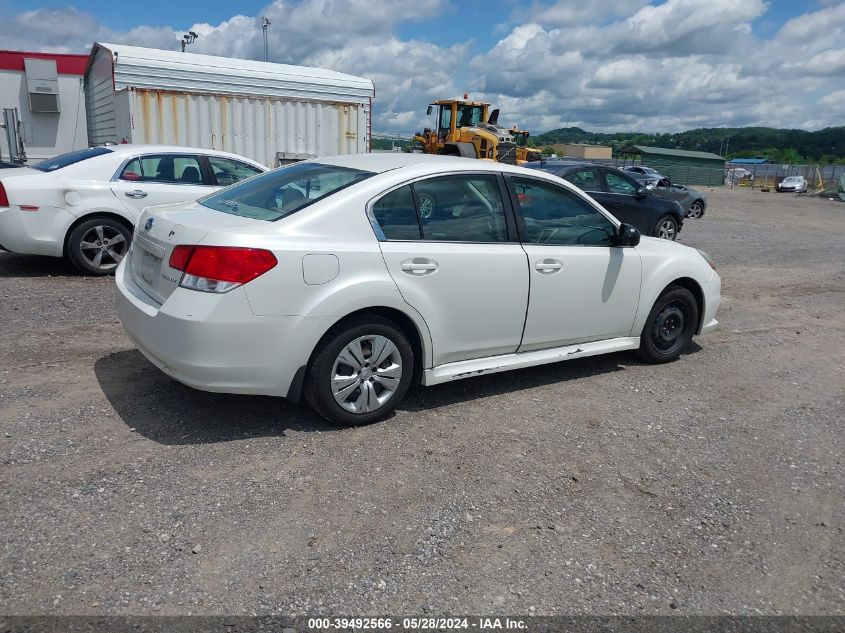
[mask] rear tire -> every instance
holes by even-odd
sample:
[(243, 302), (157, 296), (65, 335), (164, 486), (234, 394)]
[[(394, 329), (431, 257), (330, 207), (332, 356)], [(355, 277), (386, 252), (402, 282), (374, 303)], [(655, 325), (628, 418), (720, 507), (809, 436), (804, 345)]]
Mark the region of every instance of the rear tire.
[(393, 322), (374, 313), (360, 316), (340, 324), (328, 332), (314, 351), (307, 373), (304, 395), (314, 410), (332, 423), (346, 427), (370, 424), (389, 416), (404, 397), (412, 380), (414, 358), (412, 348), (404, 332)]
[(667, 239), (672, 241), (676, 240), (678, 232), (678, 221), (672, 215), (665, 215), (658, 220), (655, 227), (654, 236), (663, 239)]
[(119, 220), (105, 217), (96, 217), (79, 223), (69, 234), (66, 246), (66, 255), (70, 262), (84, 275), (101, 276), (114, 274), (116, 268), (128, 251), (132, 236), (131, 228)]
[(689, 290), (681, 286), (669, 285), (658, 298), (649, 314), (641, 334), (640, 357), (648, 363), (666, 363), (676, 360), (689, 345), (697, 328), (699, 312), (697, 302)]

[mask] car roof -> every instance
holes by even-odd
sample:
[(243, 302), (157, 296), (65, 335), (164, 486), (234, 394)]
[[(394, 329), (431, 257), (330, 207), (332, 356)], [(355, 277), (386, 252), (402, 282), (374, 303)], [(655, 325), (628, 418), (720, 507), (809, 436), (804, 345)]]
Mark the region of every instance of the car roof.
[(415, 153), (380, 152), (380, 153), (359, 154), (325, 157), (312, 160), (315, 162), (379, 173), (401, 168), (423, 166), (461, 170), (471, 169), (478, 171), (512, 171), (519, 172), (522, 168), (503, 163), (462, 157)]
[(233, 158), (247, 161), (251, 163), (260, 164), (256, 161), (240, 155), (225, 151), (203, 148), (172, 145), (156, 144), (117, 144), (103, 146), (118, 155), (126, 157), (140, 153), (182, 153), (201, 154)]

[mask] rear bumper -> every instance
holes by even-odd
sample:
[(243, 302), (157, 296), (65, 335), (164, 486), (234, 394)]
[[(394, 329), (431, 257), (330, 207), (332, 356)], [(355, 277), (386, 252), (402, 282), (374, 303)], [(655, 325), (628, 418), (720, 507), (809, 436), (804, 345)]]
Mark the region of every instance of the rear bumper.
[(54, 207), (41, 207), (36, 211), (22, 211), (16, 206), (0, 208), (0, 242), (6, 250), (22, 254), (41, 255), (61, 257), (63, 255), (64, 239), (68, 229), (75, 219), (73, 215), (64, 208)]
[(286, 396), (298, 368), (306, 364), (316, 341), (329, 326), (324, 319), (293, 316), (257, 316), (251, 311), (243, 286), (225, 294), (205, 293), (179, 288), (174, 291), (162, 306), (156, 303), (138, 287), (127, 267), (127, 256), (116, 271), (117, 310), (127, 335), (146, 358), (162, 371), (181, 383), (204, 391), (281, 396)]

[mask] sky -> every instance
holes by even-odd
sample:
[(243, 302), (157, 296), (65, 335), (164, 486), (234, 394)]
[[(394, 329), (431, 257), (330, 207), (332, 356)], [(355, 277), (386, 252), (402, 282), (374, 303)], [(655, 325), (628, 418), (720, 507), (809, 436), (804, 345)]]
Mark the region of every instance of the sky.
[(371, 78), (376, 86), (373, 127), (376, 132), (410, 134), (432, 123), (425, 113), (428, 102), (469, 94), (472, 99), (488, 101), (501, 109), (500, 124), (517, 124), (535, 134), (568, 125), (595, 131), (673, 132), (699, 127), (771, 126), (813, 130), (845, 124), (845, 0), (381, 0), (314, 0), (163, 2), (156, 0), (134, 3), (77, 0), (73, 2), (0, 0), (0, 49), (88, 53), (93, 41), (178, 49), (182, 34), (190, 29), (201, 35), (188, 51), (262, 60), (261, 16), (268, 16), (270, 61), (326, 68)]

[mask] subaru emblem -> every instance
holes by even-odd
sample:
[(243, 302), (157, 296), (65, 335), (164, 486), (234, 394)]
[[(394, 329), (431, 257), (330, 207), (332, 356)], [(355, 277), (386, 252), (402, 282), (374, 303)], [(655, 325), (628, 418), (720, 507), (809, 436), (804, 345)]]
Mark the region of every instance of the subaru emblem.
[(150, 231), (153, 227), (155, 223), (155, 219), (153, 217), (149, 217), (151, 218), (148, 218), (144, 226), (144, 227), (146, 231)]

